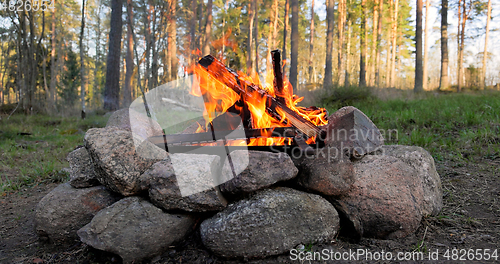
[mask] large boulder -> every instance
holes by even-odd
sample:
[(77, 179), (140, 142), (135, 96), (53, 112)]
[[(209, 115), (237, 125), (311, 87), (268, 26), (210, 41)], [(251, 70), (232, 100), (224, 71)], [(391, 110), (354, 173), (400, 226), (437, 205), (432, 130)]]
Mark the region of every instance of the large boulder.
[(85, 188), (94, 186), (99, 185), (99, 181), (97, 180), (92, 161), (88, 152), (85, 147), (81, 147), (68, 154), (67, 159), (69, 163), (70, 167), (70, 185), (76, 188)]
[(394, 157), (382, 155), (378, 156), (369, 155), (354, 164), (355, 178), (354, 184), (346, 194), (331, 200), (340, 212), (344, 214), (354, 227), (358, 237), (369, 237), (385, 239), (400, 238), (414, 232), (418, 227), (422, 217), (421, 205), (423, 201), (423, 192), (420, 179), (414, 169), (399, 159)]
[(310, 159), (306, 157), (297, 162), (300, 169), (299, 175), (296, 178), (296, 182), (307, 190), (329, 196), (337, 196), (346, 193), (351, 187), (354, 182), (354, 170), (353, 163), (348, 159), (332, 159), (322, 156), (317, 156), (316, 158)]
[[(214, 173), (219, 162), (219, 156), (210, 155), (188, 154), (171, 154), (170, 157), (156, 163), (141, 176), (141, 183), (144, 189), (148, 189), (151, 201), (157, 206), (166, 210), (173, 210), (177, 209), (192, 212), (196, 212), (219, 211), (226, 207), (227, 203), (226, 199), (222, 196), (218, 188), (210, 179), (215, 176)], [(177, 176), (184, 173), (183, 178), (193, 178), (193, 185), (187, 187), (201, 190), (189, 195), (183, 196), (179, 187)], [(175, 170), (171, 160), (172, 158), (179, 167), (184, 167), (188, 169), (181, 171)], [(197, 163), (190, 165), (191, 169), (187, 168), (189, 163)], [(208, 182), (206, 186), (201, 186), (204, 182)]]
[(267, 189), (259, 192), (249, 199), (241, 200), (228, 206), (225, 210), (206, 220), (200, 226), (201, 239), (205, 246), (218, 255), (231, 258), (259, 258), (284, 253), (298, 245), (328, 241), (334, 238), (339, 228), (339, 218), (336, 210), (329, 202), (320, 196), (303, 192), (288, 188), (281, 187), (276, 189)]
[[(148, 138), (155, 136), (163, 136), (163, 131), (161, 126), (154, 119), (147, 116), (146, 113), (141, 113), (131, 108), (126, 108), (124, 109), (118, 110), (113, 113), (108, 120), (106, 127), (116, 127), (122, 130), (130, 131), (135, 135), (132, 139), (136, 148), (136, 154), (142, 158), (151, 159), (155, 159), (155, 156), (160, 148), (152, 144), (148, 144)], [(141, 104), (141, 108), (143, 108), (143, 104)]]
[[(158, 148), (148, 141), (143, 141), (143, 143), (136, 148), (134, 141), (141, 140), (139, 136), (132, 132), (124, 130), (114, 126), (103, 128), (95, 128), (88, 130), (84, 138), (85, 146), (89, 153), (93, 162), (97, 178), (99, 182), (114, 191), (120, 193), (125, 196), (135, 195), (141, 192), (139, 181), (140, 175), (156, 162), (166, 157), (167, 153), (163, 150)], [(148, 149), (148, 153), (150, 153), (150, 157), (144, 157), (138, 154), (141, 148)]]
[(374, 123), (362, 112), (358, 109), (352, 106), (346, 106), (333, 113), (328, 119), (327, 131), (325, 141), (327, 148), (332, 148), (350, 157), (359, 158), (369, 153), (374, 152), (384, 145), (384, 140), (381, 133)]
[(230, 152), (230, 158), (226, 159), (222, 169), (222, 179), (231, 179), (219, 186), (223, 193), (235, 194), (244, 193), (248, 193), (271, 186), (277, 182), (292, 179), (297, 175), (298, 171), (288, 154), (284, 153), (276, 153), (260, 151), (237, 150)]
[(57, 244), (73, 243), (78, 237), (76, 231), (90, 222), (96, 213), (120, 199), (118, 195), (112, 193), (103, 186), (99, 186), (88, 188), (78, 189), (71, 187), (69, 183), (65, 183), (60, 185), (53, 190), (40, 200), (36, 208), (35, 217), (35, 228), (38, 235), (42, 238), (47, 238)]
[(125, 108), (116, 111), (110, 116), (107, 122), (106, 127), (114, 126), (119, 128), (125, 130), (133, 132), (144, 140), (152, 136), (159, 136), (163, 134), (161, 126), (153, 119), (130, 108)]
[(196, 220), (192, 217), (187, 215), (166, 213), (161, 210), (142, 198), (135, 196), (125, 198), (106, 208), (101, 211), (94, 217), (90, 223), (78, 230), (78, 234), (82, 242), (100, 250), (111, 252), (119, 255), (123, 259), (124, 263), (130, 263), (153, 257), (162, 253), (173, 244), (184, 238), (194, 227)]
[(436, 170), (434, 160), (430, 154), (423, 148), (416, 146), (389, 145), (383, 147), (383, 154), (398, 158), (416, 170), (417, 174), (420, 179), (423, 190), (423, 196), (422, 213), (424, 216), (437, 215), (441, 211), (443, 204), (443, 198), (441, 180), (439, 175)]

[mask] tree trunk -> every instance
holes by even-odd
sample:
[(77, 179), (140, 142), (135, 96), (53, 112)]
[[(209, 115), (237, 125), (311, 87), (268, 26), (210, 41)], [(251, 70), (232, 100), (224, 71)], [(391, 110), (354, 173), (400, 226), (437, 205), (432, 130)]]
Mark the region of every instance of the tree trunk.
[(259, 0), (252, 0), (255, 2), (254, 5), (254, 32), (254, 49), (255, 55), (253, 59), (253, 64), (255, 73), (258, 73), (259, 71), (259, 22), (258, 14), (259, 6)]
[[(196, 28), (197, 12), (198, 4), (197, 6), (198, 0), (191, 0), (191, 11), (190, 30), (190, 53), (194, 52), (196, 48)], [(190, 66), (192, 64), (195, 58), (193, 57), (196, 55), (190, 55), (190, 59), (189, 64)]]
[(441, 66), (440, 83), (439, 88), (440, 90), (447, 89), (449, 85), (448, 68), (448, 36), (447, 32), (448, 28), (448, 24), (447, 20), (448, 14), (448, 0), (442, 0), (441, 15)]
[[(158, 62), (159, 56), (159, 52), (157, 49), (158, 45), (157, 44), (156, 34), (151, 34), (151, 51), (152, 55), (151, 72), (151, 80), (148, 87), (149, 90), (152, 90), (153, 88), (158, 86), (158, 72), (159, 66)], [(152, 13), (152, 32), (159, 32), (157, 31), (163, 32), (163, 27), (159, 30), (157, 30), (156, 25), (157, 27), (156, 20), (156, 12), (154, 2), (149, 5), (150, 12)]]
[(167, 62), (171, 65), (170, 78), (175, 80), (177, 77), (178, 63), (176, 45), (178, 44), (176, 43), (177, 29), (176, 22), (177, 0), (168, 0), (170, 10), (168, 18), (168, 28), (167, 33), (168, 31), (167, 39), (168, 37), (168, 42), (169, 62)]
[(87, 87), (86, 83), (85, 66), (84, 54), (85, 54), (84, 50), (83, 43), (85, 24), (85, 0), (82, 0), (81, 27), (79, 43), (80, 55), (80, 60), (81, 66), (80, 70), (81, 78), (80, 98), (81, 102), (81, 118), (85, 120), (86, 111), (85, 96)]
[(310, 37), (309, 56), (309, 63), (308, 61), (309, 67), (308, 71), (309, 75), (309, 83), (312, 83), (313, 81), (313, 67), (314, 47), (314, 14), (315, 16), (314, 7), (314, 0), (312, 0), (311, 8), (311, 12), (310, 31)]
[(338, 66), (337, 77), (336, 79), (338, 83), (342, 83), (342, 76), (344, 73), (344, 63), (343, 59), (344, 49), (344, 32), (346, 17), (346, 0), (339, 0), (338, 9), (338, 33), (337, 31), (338, 37)]
[[(385, 71), (385, 84), (384, 82), (385, 87), (390, 87), (390, 81), (392, 65), (391, 66), (392, 61), (391, 57), (392, 53), (392, 46), (391, 48), (392, 40), (392, 30), (388, 28), (387, 37), (386, 60)], [(389, 0), (391, 4), (389, 8), (390, 8), (390, 15), (393, 11), (393, 2)], [(391, 16), (390, 21), (391, 27), (392, 25), (392, 15)]]
[(253, 36), (253, 30), (255, 17), (254, 8), (255, 2), (254, 0), (250, 0), (249, 4), (248, 5), (248, 11), (249, 19), (248, 24), (249, 22), (249, 28), (247, 42), (247, 59), (246, 63), (247, 69), (247, 74), (251, 75), (254, 68), (253, 67), (253, 61), (254, 63), (253, 56), (254, 52), (253, 47), (254, 49)]
[(429, 90), (428, 71), (428, 58), (429, 38), (429, 29), (430, 25), (429, 16), (429, 12), (431, 5), (431, 0), (426, 0), (426, 4), (425, 9), (426, 7), (425, 22), (425, 35), (424, 46), (423, 77), (423, 89), (425, 90)]
[(381, 47), (380, 42), (381, 44), (382, 28), (382, 18), (383, 0), (378, 0), (379, 7), (378, 8), (379, 14), (378, 12), (377, 36), (376, 45), (375, 72), (375, 78), (376, 86), (380, 88), (380, 70), (381, 66), (380, 59)]
[[(397, 69), (401, 69), (402, 61), (400, 58), (401, 58), (401, 55), (402, 45), (398, 45), (397, 57), (399, 58), (397, 62)], [(395, 77), (397, 76), (394, 76), (395, 80), (394, 79), (395, 87), (396, 88), (400, 89), (401, 86), (398, 86), (398, 78)], [(398, 36), (399, 40), (399, 43), (403, 43), (403, 41), (401, 41), (401, 36)]]
[(94, 75), (93, 94), (93, 104), (92, 102), (93, 107), (96, 107), (97, 103), (98, 102), (100, 98), (98, 98), (100, 93), (100, 85), (98, 75), (98, 71), (100, 67), (101, 63), (100, 59), (100, 55), (101, 49), (100, 51), (101, 31), (101, 21), (100, 17), (101, 13), (101, 1), (99, 0), (97, 4), (98, 4), (97, 9), (98, 7), (97, 16), (97, 30), (96, 34), (95, 55)]
[(347, 21), (347, 31), (348, 29), (347, 36), (346, 52), (345, 67), (345, 72), (344, 85), (345, 87), (349, 87), (350, 85), (350, 62), (351, 44), (352, 30), (351, 26), (352, 24), (351, 19), (348, 18)]
[(208, 0), (207, 7), (207, 15), (205, 29), (204, 44), (203, 51), (203, 55), (209, 55), (210, 53), (211, 34), (211, 30), (213, 21), (212, 8), (213, 3), (212, 0)]
[(299, 33), (298, 29), (299, 23), (299, 0), (291, 0), (291, 9), (292, 13), (291, 24), (291, 55), (290, 72), (289, 79), (291, 84), (293, 88), (298, 90), (298, 57), (299, 37)]
[(366, 24), (367, 20), (366, 7), (366, 0), (362, 0), (361, 4), (362, 6), (362, 16), (361, 27), (360, 46), (361, 50), (360, 57), (360, 65), (359, 86), (363, 87), (366, 86), (366, 56), (367, 52), (366, 39)]
[(323, 88), (328, 89), (332, 89), (332, 81), (333, 61), (332, 63), (333, 51), (334, 17), (334, 0), (326, 0), (326, 16), (327, 24), (326, 47), (326, 51), (325, 70)]
[[(38, 42), (37, 47), (36, 47), (40, 54), (36, 56), (36, 64), (38, 65), (40, 64), (40, 60), (42, 60), (42, 72), (43, 86), (43, 90), (46, 94), (48, 93), (48, 89), (46, 75), (46, 58), (45, 49), (42, 45), (42, 42), (45, 35), (45, 12), (43, 12), (42, 15), (42, 28)], [(0, 80), (0, 90), (1, 96), (0, 103), (3, 103), (3, 80)], [(46, 109), (45, 103), (46, 105), (46, 101), (39, 106), (43, 106), (44, 109)], [(42, 101), (40, 97), (42, 96), (39, 94), (38, 102)], [(0, 66), (1, 68), (1, 64), (0, 62)]]
[(370, 68), (369, 85), (371, 86), (375, 86), (375, 81), (376, 77), (375, 70), (376, 66), (376, 61), (377, 39), (377, 35), (376, 33), (378, 28), (379, 18), (379, 2), (382, 0), (376, 0), (374, 1), (373, 16), (372, 38), (372, 43), (370, 59)]
[(125, 61), (126, 67), (125, 80), (123, 94), (123, 107), (128, 107), (132, 101), (131, 93), (132, 89), (132, 78), (134, 69), (133, 54), (133, 45), (132, 26), (131, 22), (133, 19), (132, 0), (127, 0), (127, 14), (128, 18), (127, 29), (127, 33), (126, 40), (127, 38), (126, 54)]
[[(55, 61), (56, 53), (56, 34), (55, 29), (56, 31), (55, 7), (51, 13), (51, 55), (50, 77), (49, 91), (46, 96), (46, 111), (50, 114), (54, 114), (56, 111), (55, 97), (56, 83), (56, 65)], [(54, 0), (54, 6), (56, 1)]]
[(287, 53), (287, 48), (286, 50), (287, 44), (287, 39), (289, 23), (289, 6), (290, 0), (284, 0), (286, 1), (285, 3), (284, 18), (283, 45), (283, 53), (282, 55), (283, 61), (286, 61)]
[(278, 49), (277, 43), (276, 43), (278, 32), (277, 25), (278, 27), (279, 17), (279, 2), (278, 0), (274, 0), (273, 8), (274, 10), (274, 15), (273, 30), (273, 34), (272, 47), (273, 45), (274, 49)]
[(25, 108), (29, 114), (31, 114), (34, 106), (39, 106), (35, 97), (36, 95), (36, 86), (37, 82), (36, 82), (38, 75), (38, 59), (39, 57), (36, 51), (35, 38), (36, 29), (35, 31), (35, 23), (34, 15), (33, 11), (28, 11), (28, 19), (30, 31), (29, 38), (29, 43), (26, 56), (28, 58), (27, 62), (27, 66), (30, 70), (28, 75), (24, 78), (29, 78), (29, 82), (28, 89), (29, 93), (28, 95), (29, 101), (28, 108)]
[(198, 3), (198, 12), (197, 10), (198, 18), (198, 34), (196, 44), (197, 42), (197, 46), (196, 48), (197, 52), (202, 52), (203, 46), (203, 37), (205, 36), (203, 31), (204, 31), (205, 28), (203, 24), (203, 18), (204, 12), (203, 14), (204, 1), (202, 1)]
[(422, 77), (423, 79), (422, 64), (422, 13), (423, 5), (422, 0), (417, 0), (417, 4), (416, 25), (416, 56), (415, 77), (415, 81), (414, 92), (422, 92), (423, 90), (423, 82)]
[(461, 41), (462, 13), (461, 14), (462, 9), (462, 5), (465, 5), (465, 0), (459, 0), (458, 3), (458, 22), (457, 43), (457, 92), (461, 92), (461, 78), (462, 80), (461, 71), (461, 66), (462, 60), (461, 62), (462, 55), (461, 57), (462, 52), (461, 47)]
[(269, 18), (270, 23), (269, 24), (269, 31), (267, 37), (267, 48), (268, 50), (266, 54), (266, 75), (269, 77), (273, 75), (271, 72), (272, 72), (272, 64), (271, 51), (275, 49), (272, 42), (273, 42), (273, 38), (274, 30), (273, 32), (274, 27), (273, 22), (274, 24), (274, 16), (273, 12), (275, 12), (274, 7), (274, 2), (273, 0), (273, 4), (270, 9)]
[[(146, 86), (145, 84), (146, 89), (149, 88), (149, 81), (151, 77), (150, 58), (151, 51), (153, 42), (151, 38), (153, 34), (151, 30), (152, 12), (151, 8), (153, 5), (152, 1), (146, 1), (149, 3), (144, 3), (144, 35), (146, 44), (145, 51), (145, 78)], [(132, 51), (132, 58), (131, 62), (133, 63), (133, 43), (131, 48), (129, 44), (127, 46), (127, 57), (130, 49)], [(133, 36), (127, 34), (127, 40), (128, 42), (131, 38), (133, 42)], [(130, 75), (129, 83), (132, 79)], [(129, 1), (127, 0), (127, 6)], [(131, 18), (133, 19), (133, 13)], [(129, 29), (128, 27), (128, 31), (130, 31)], [(128, 13), (128, 6), (127, 11)], [(127, 82), (127, 75), (126, 80)], [(133, 67), (132, 70), (133, 72)]]
[(487, 68), (486, 67), (487, 63), (487, 59), (488, 51), (487, 53), (488, 39), (489, 31), (490, 27), (491, 13), (492, 8), (491, 5), (491, 0), (488, 0), (487, 15), (486, 28), (485, 37), (485, 41), (483, 57), (482, 69), (481, 74), (482, 74), (481, 79), (481, 85), (483, 89), (486, 87), (486, 72)]
[(145, 93), (141, 83), (141, 77), (139, 68), (140, 66), (140, 59), (137, 50), (137, 41), (133, 30), (134, 28), (134, 24), (132, 18), (132, 16), (128, 16), (128, 23), (131, 25), (130, 30), (131, 28), (131, 33), (133, 40), (133, 50), (135, 55), (136, 61), (137, 66), (138, 64), (137, 77), (137, 85), (139, 88), (141, 92), (143, 100), (143, 103), (148, 117), (151, 118), (151, 114), (149, 110), (149, 106), (146, 100)]
[(398, 16), (399, 4), (399, 0), (395, 0), (394, 7), (394, 12), (392, 15), (392, 55), (391, 59), (392, 59), (391, 63), (390, 76), (390, 87), (394, 87), (395, 85), (395, 70), (396, 64), (397, 44), (397, 37), (398, 39), (397, 32)]
[(461, 91), (462, 86), (464, 83), (465, 76), (464, 71), (463, 63), (464, 57), (465, 33), (465, 29), (466, 23), (468, 19), (468, 15), (466, 11), (466, 1), (464, 0), (462, 2), (462, 18), (461, 22), (462, 22), (461, 30), (461, 34), (459, 35), (460, 41), (460, 53), (459, 62), (460, 76), (459, 78), (460, 80), (458, 88), (457, 87), (458, 91)]
[(107, 61), (106, 80), (104, 95), (104, 109), (111, 111), (117, 110), (119, 106), (120, 80), (120, 55), (122, 28), (122, 0), (111, 0), (111, 16), (109, 38), (109, 48)]
[(7, 44), (7, 51), (5, 52), (3, 48), (3, 45), (0, 45), (0, 52), (1, 50), (2, 54), (0, 57), (0, 68), (1, 66), (3, 71), (0, 77), (0, 87), (1, 97), (0, 101), (3, 105), (5, 101), (5, 96), (7, 93), (7, 100), (10, 101), (9, 96), (9, 90), (6, 89), (5, 84), (5, 77), (9, 62), (8, 55), (10, 52), (10, 46), (11, 45)]

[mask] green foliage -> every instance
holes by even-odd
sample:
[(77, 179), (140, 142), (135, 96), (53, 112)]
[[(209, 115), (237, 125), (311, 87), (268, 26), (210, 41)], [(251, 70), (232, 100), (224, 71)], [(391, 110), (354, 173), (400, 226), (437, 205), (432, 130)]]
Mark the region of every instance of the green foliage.
[(77, 54), (72, 51), (68, 51), (67, 55), (68, 59), (66, 63), (66, 68), (63, 77), (62, 85), (59, 89), (59, 96), (61, 96), (64, 101), (62, 104), (66, 105), (68, 104), (70, 105), (74, 104), (79, 97), (78, 88), (80, 85), (80, 66)]
[[(24, 186), (37, 184), (43, 182), (63, 182), (68, 180), (68, 174), (61, 169), (68, 167), (66, 159), (67, 154), (72, 151), (75, 147), (82, 144), (85, 131), (92, 127), (102, 127), (106, 125), (107, 117), (91, 115), (86, 119), (82, 120), (76, 117), (68, 118), (51, 117), (39, 115), (24, 116), (25, 115), (14, 115), (8, 120), (4, 118), (0, 120), (0, 194), (17, 190)], [(70, 131), (76, 129), (75, 133), (68, 134), (64, 131)]]

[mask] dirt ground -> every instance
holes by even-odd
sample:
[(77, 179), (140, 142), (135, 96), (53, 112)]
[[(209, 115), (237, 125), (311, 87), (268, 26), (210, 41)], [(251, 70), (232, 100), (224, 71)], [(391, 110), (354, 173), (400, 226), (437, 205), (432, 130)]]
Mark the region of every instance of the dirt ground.
[[(390, 252), (394, 258), (400, 252), (423, 252), (424, 260), (414, 259), (408, 263), (470, 263), (473, 258), (479, 263), (499, 263), (493, 257), (493, 252), (497, 249), (497, 257), (500, 253), (500, 157), (496, 156), (479, 157), (474, 161), (463, 163), (456, 163), (449, 161), (435, 162), (443, 184), (444, 207), (440, 215), (423, 219), (421, 225), (415, 234), (403, 239), (391, 240), (362, 239), (354, 244), (345, 239), (339, 238), (327, 244), (314, 246), (306, 245), (306, 252), (348, 252), (361, 250), (365, 252)], [(99, 251), (75, 241), (74, 245), (63, 247), (56, 247), (45, 241), (40, 241), (34, 231), (34, 213), (38, 201), (58, 184), (50, 183), (26, 188), (20, 191), (0, 197), (0, 263), (121, 263), (120, 258), (109, 253)], [(200, 245), (199, 234), (195, 233), (183, 244), (171, 249), (162, 256), (150, 261), (150, 263), (239, 263), (243, 262), (258, 263), (331, 263), (332, 261), (291, 260), (292, 255), (288, 254), (264, 260), (246, 260), (228, 261), (212, 255)], [(355, 260), (351, 258), (348, 262), (357, 263), (396, 263), (399, 261), (375, 260), (376, 254), (370, 259), (362, 256)], [(470, 249), (484, 253), (485, 249), (489, 249), (492, 257), (487, 261), (483, 260), (477, 261), (478, 256), (485, 258), (486, 254), (468, 255)], [(438, 260), (429, 261), (429, 255), (438, 251)], [(454, 247), (458, 250), (453, 252)]]

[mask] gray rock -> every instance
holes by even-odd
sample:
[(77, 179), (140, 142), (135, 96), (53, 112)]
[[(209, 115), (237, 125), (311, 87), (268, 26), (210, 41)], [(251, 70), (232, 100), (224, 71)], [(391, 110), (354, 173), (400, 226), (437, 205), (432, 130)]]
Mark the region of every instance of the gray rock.
[[(177, 181), (177, 176), (171, 162), (170, 157), (156, 163), (141, 176), (141, 183), (144, 189), (148, 189), (150, 200), (157, 206), (166, 210), (172, 210), (177, 209), (192, 212), (198, 212), (217, 211), (221, 210), (227, 206), (227, 202), (220, 192), (218, 188), (213, 186), (204, 191), (195, 193), (188, 196), (183, 197), (179, 188)], [(203, 177), (202, 174), (206, 174), (210, 175), (211, 162), (217, 165), (219, 156), (213, 156), (203, 155), (200, 161), (204, 162), (199, 166), (206, 171), (185, 171), (195, 173), (190, 177)], [(180, 159), (176, 162), (186, 162), (186, 159), (192, 159), (199, 156), (195, 154), (187, 156), (189, 158)], [(172, 154), (175, 160), (179, 154)], [(206, 187), (194, 186), (196, 188), (204, 189)], [(182, 155), (184, 158), (187, 155)]]
[(152, 136), (158, 136), (163, 135), (162, 129), (160, 125), (154, 120), (130, 108), (125, 108), (116, 111), (111, 115), (107, 122), (106, 127), (114, 126), (124, 130), (130, 131), (136, 134), (144, 140)]
[(194, 228), (195, 220), (192, 216), (177, 214), (167, 214), (144, 199), (139, 197), (127, 197), (104, 209), (97, 214), (89, 224), (78, 230), (78, 235), (82, 242), (100, 250), (111, 252), (119, 255), (123, 259), (124, 263), (130, 263), (153, 257), (160, 254), (177, 241), (181, 240)]
[(251, 258), (264, 257), (283, 253), (300, 244), (306, 244), (326, 241), (330, 241), (336, 234), (339, 228), (339, 218), (336, 210), (330, 203), (320, 196), (282, 187), (282, 188), (262, 190), (248, 200), (241, 200), (229, 206), (225, 210), (206, 220), (200, 226), (201, 240), (208, 249), (221, 256), (233, 258), (239, 258), (246, 257)]
[[(292, 179), (297, 175), (298, 171), (288, 154), (284, 153), (276, 153), (260, 151), (234, 150), (230, 154), (232, 166), (230, 160), (226, 159), (222, 169), (222, 177), (230, 180), (220, 185), (220, 189), (224, 193), (236, 194), (241, 193), (247, 193), (268, 187), (277, 182)], [(239, 172), (239, 174), (233, 175)]]
[[(139, 136), (132, 132), (123, 130), (113, 126), (104, 128), (95, 128), (88, 130), (84, 138), (85, 145), (92, 159), (97, 177), (100, 183), (115, 191), (127, 196), (138, 194), (141, 190), (139, 184), (139, 176), (143, 173), (154, 163), (166, 157), (167, 153), (147, 141), (143, 141), (143, 143), (137, 147), (137, 152), (134, 142)], [(149, 149), (150, 157), (148, 158), (138, 155), (141, 149)]]
[(183, 197), (209, 190), (217, 186), (225, 180), (221, 178), (220, 171), (220, 157), (216, 155), (175, 153), (169, 156), (175, 173), (178, 187)]
[(108, 120), (106, 127), (116, 127), (122, 130), (130, 131), (135, 135), (133, 138), (134, 144), (136, 148), (136, 154), (141, 157), (148, 159), (155, 159), (155, 156), (160, 149), (160, 148), (152, 144), (147, 144), (147, 138), (154, 136), (162, 136), (163, 132), (162, 128), (154, 119), (150, 118), (144, 113), (140, 113), (130, 108), (126, 108), (114, 112)]
[(423, 192), (423, 197), (422, 212), (424, 216), (437, 215), (441, 210), (443, 206), (443, 198), (441, 180), (439, 174), (437, 173), (433, 157), (424, 149), (417, 146), (410, 146), (390, 145), (383, 147), (383, 154), (399, 158), (401, 160), (415, 169), (422, 182)]
[(40, 237), (48, 238), (57, 244), (71, 243), (78, 238), (76, 231), (90, 222), (96, 213), (120, 199), (119, 196), (110, 192), (103, 186), (99, 186), (88, 188), (77, 189), (70, 186), (68, 182), (60, 185), (53, 190), (40, 200), (36, 208), (35, 219), (35, 230)]
[(335, 149), (351, 157), (360, 158), (366, 154), (374, 152), (384, 145), (384, 140), (379, 130), (376, 126), (365, 114), (355, 107), (348, 106), (340, 109), (331, 115), (328, 119), (327, 134), (325, 139), (326, 147)]
[(331, 199), (339, 211), (343, 212), (351, 222), (359, 236), (388, 239), (405, 237), (417, 229), (422, 218), (421, 205), (423, 201), (423, 192), (420, 179), (414, 169), (397, 158), (389, 156), (379, 156), (369, 155), (354, 164), (355, 176), (355, 181), (349, 192), (335, 199)]
[(344, 194), (350, 189), (354, 182), (354, 170), (353, 163), (348, 159), (344, 159), (336, 160), (321, 156), (318, 156), (312, 159), (306, 158), (301, 160), (298, 166), (300, 168), (300, 172), (296, 179), (297, 183), (308, 190), (330, 196), (336, 196)]
[(68, 160), (70, 167), (69, 173), (70, 175), (70, 185), (76, 188), (85, 188), (94, 186), (99, 185), (99, 181), (97, 180), (92, 161), (88, 152), (85, 147), (81, 147), (68, 154), (67, 160)]

